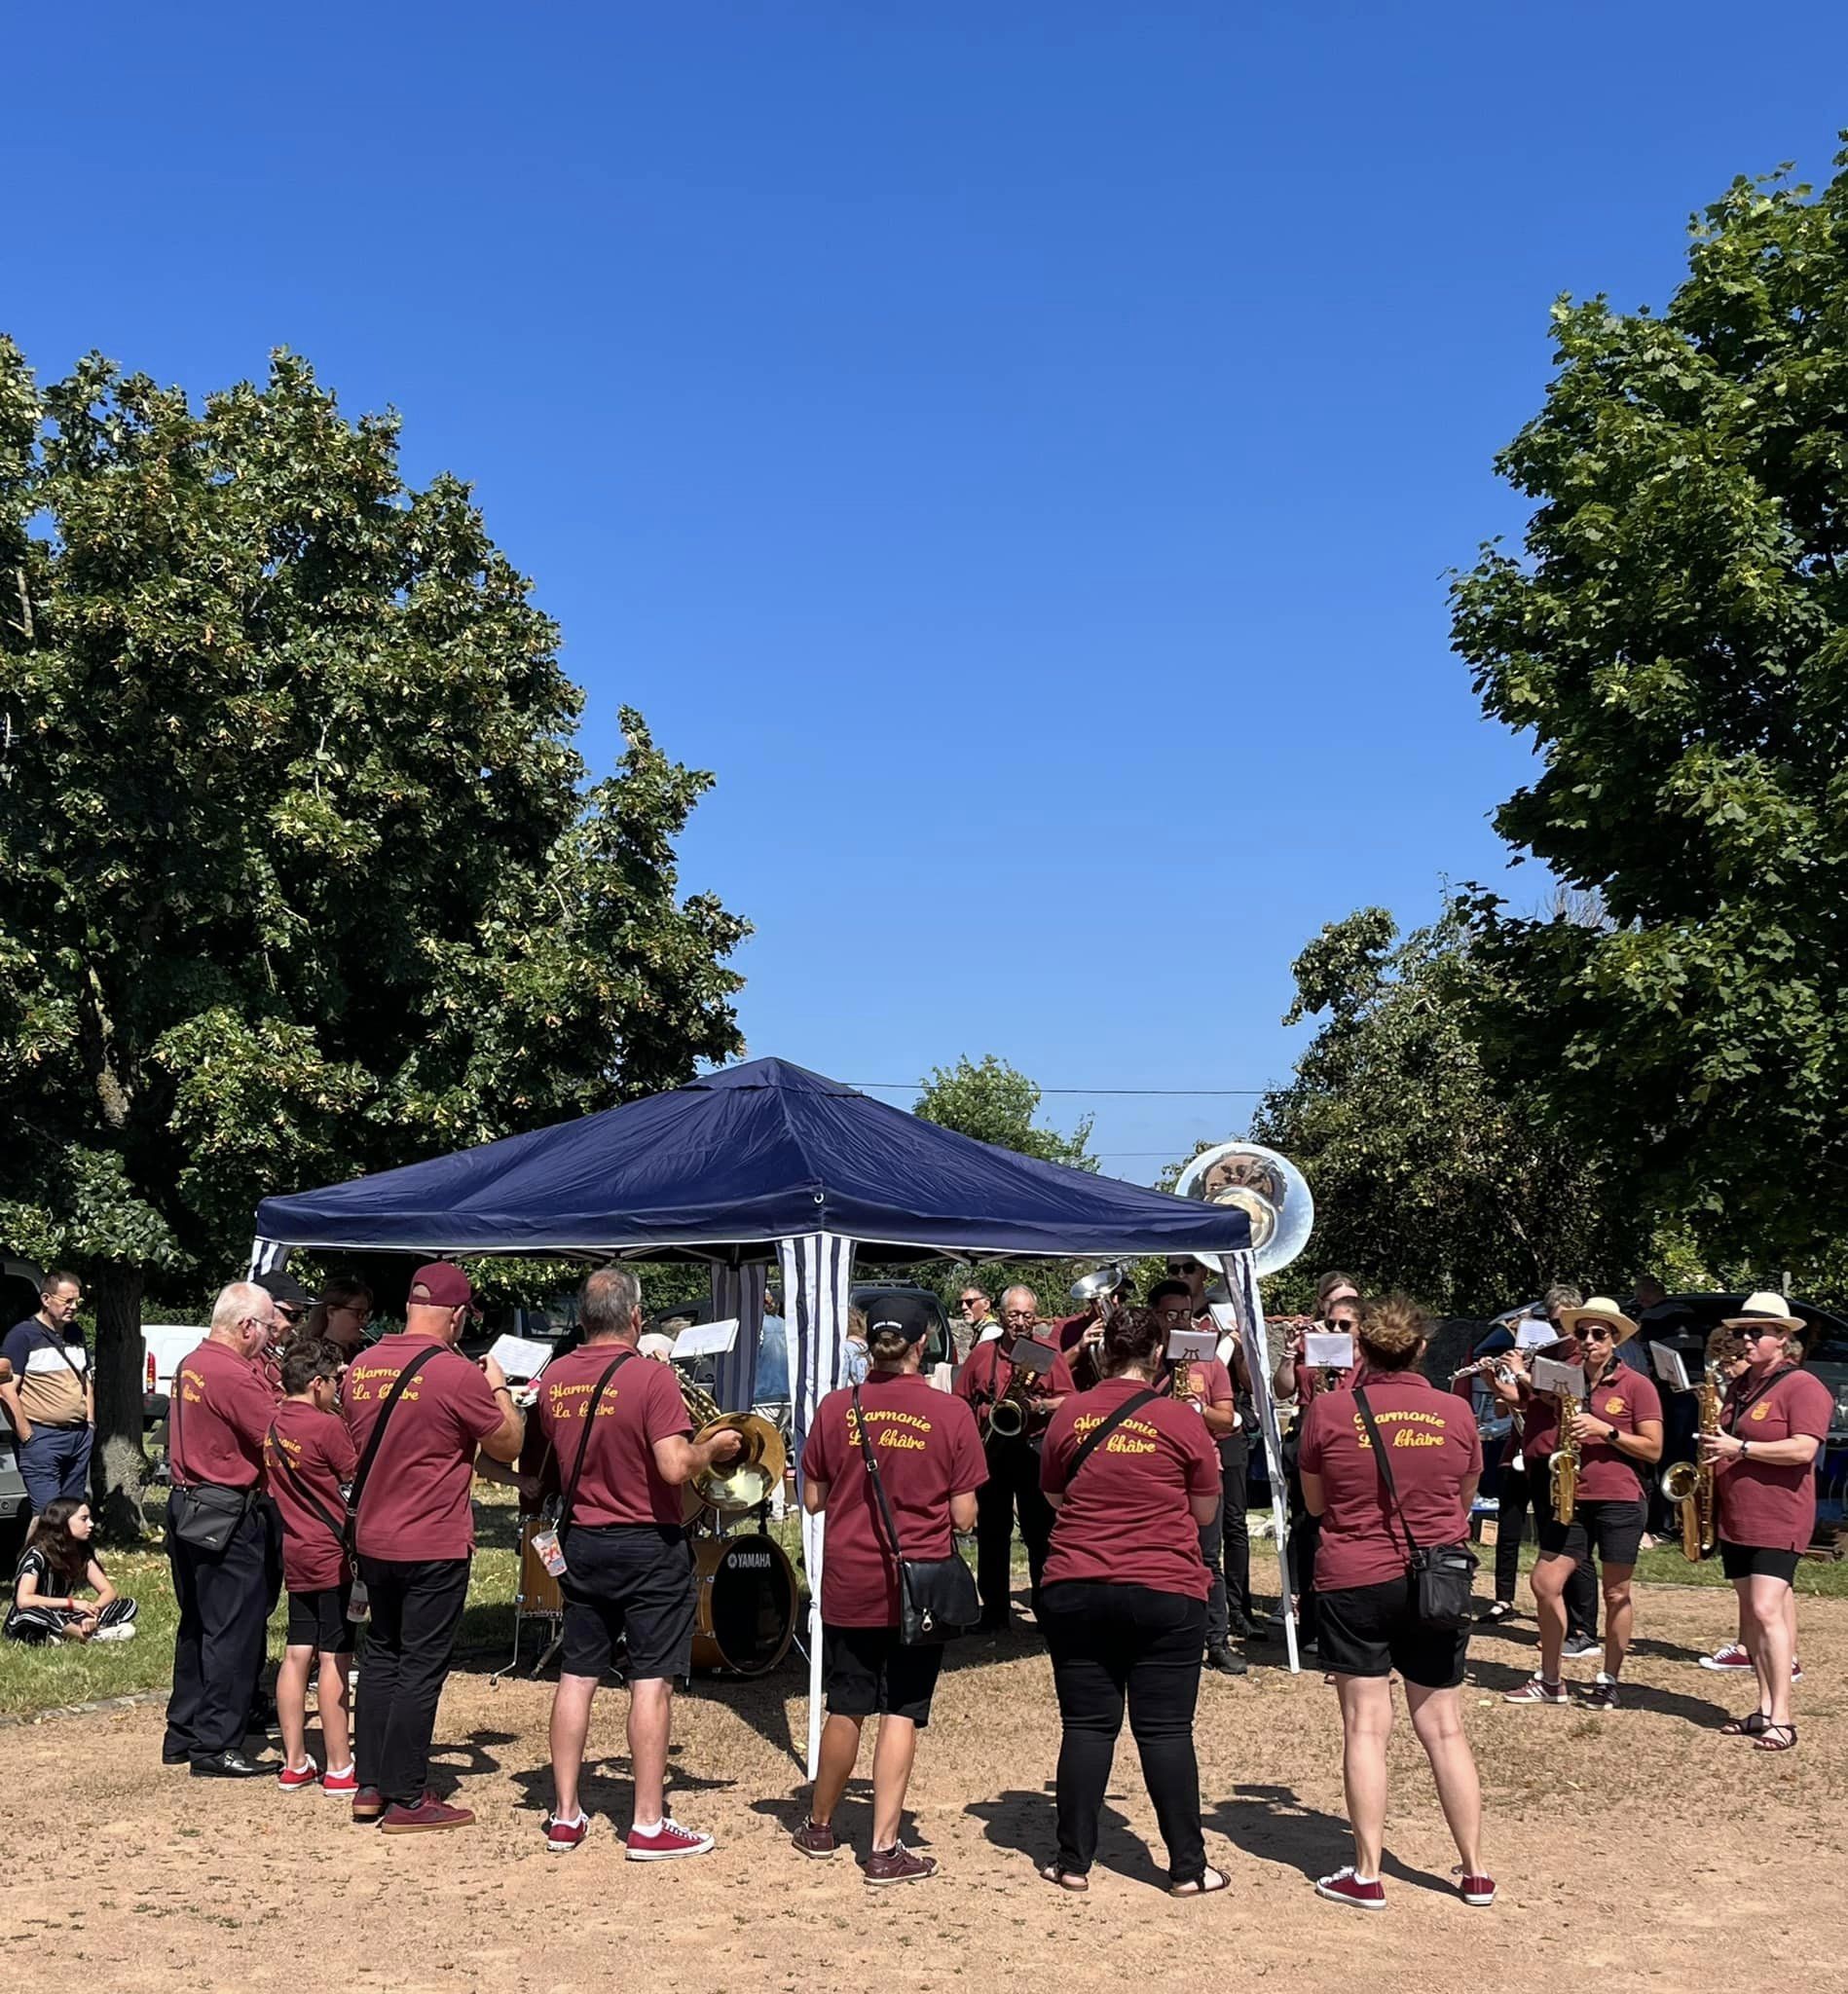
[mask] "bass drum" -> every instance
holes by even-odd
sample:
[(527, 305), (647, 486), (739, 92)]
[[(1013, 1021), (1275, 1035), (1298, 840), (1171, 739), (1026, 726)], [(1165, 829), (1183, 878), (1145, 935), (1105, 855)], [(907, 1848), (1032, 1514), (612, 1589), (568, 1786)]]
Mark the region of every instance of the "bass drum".
[(776, 1667), (788, 1652), (795, 1629), (796, 1590), (793, 1569), (781, 1546), (765, 1534), (695, 1537), (696, 1613), (691, 1658), (695, 1667), (757, 1677)]
[(526, 1616), (544, 1616), (562, 1620), (564, 1601), (559, 1581), (546, 1568), (534, 1541), (536, 1535), (545, 1521), (536, 1515), (521, 1518), (519, 1581), (515, 1604), (518, 1612)]

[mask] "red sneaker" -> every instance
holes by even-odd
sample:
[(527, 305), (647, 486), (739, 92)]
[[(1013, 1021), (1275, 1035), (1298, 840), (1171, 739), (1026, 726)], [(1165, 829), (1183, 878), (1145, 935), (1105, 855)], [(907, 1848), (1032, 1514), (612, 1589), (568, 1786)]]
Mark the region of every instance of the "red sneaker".
[(938, 1864), (936, 1858), (915, 1854), (899, 1841), (891, 1850), (869, 1852), (862, 1871), (868, 1885), (891, 1885), (927, 1880), (938, 1872)]
[(1753, 1665), (1749, 1654), (1742, 1643), (1735, 1642), (1723, 1644), (1712, 1654), (1700, 1657), (1699, 1665), (1705, 1670), (1716, 1672), (1740, 1671), (1750, 1672)]
[(715, 1845), (713, 1835), (687, 1829), (668, 1817), (651, 1833), (642, 1834), (632, 1828), (626, 1839), (626, 1859), (632, 1861), (656, 1861), (702, 1855), (711, 1851)]
[(1539, 1704), (1565, 1706), (1571, 1703), (1571, 1697), (1564, 1682), (1548, 1682), (1536, 1673), (1517, 1688), (1504, 1692), (1502, 1701), (1512, 1704)]
[(580, 1812), (574, 1822), (568, 1822), (557, 1816), (548, 1816), (545, 1822), (547, 1853), (558, 1854), (568, 1853), (581, 1844), (587, 1832), (588, 1819)]
[(414, 1808), (395, 1802), (387, 1808), (379, 1824), (382, 1833), (394, 1833), (440, 1830), (464, 1828), (473, 1825), (475, 1818), (470, 1810), (447, 1805), (426, 1792)]
[(277, 1773), (277, 1787), (284, 1791), (298, 1791), (314, 1789), (321, 1778), (319, 1770), (311, 1759), (306, 1765), (299, 1768), (283, 1765)]
[(1485, 1907), (1493, 1905), (1496, 1896), (1496, 1885), (1492, 1878), (1481, 1875), (1460, 1874), (1459, 1884), (1460, 1894), (1464, 1904), (1475, 1907)]
[(358, 1793), (359, 1790), (354, 1767), (351, 1764), (344, 1769), (336, 1770), (330, 1767), (324, 1771), (321, 1777), (321, 1789), (323, 1793), (351, 1798)]
[(1326, 1900), (1367, 1910), (1384, 1909), (1386, 1902), (1384, 1884), (1380, 1879), (1365, 1881), (1358, 1878), (1352, 1866), (1348, 1865), (1328, 1876), (1317, 1879), (1314, 1887), (1317, 1895)]

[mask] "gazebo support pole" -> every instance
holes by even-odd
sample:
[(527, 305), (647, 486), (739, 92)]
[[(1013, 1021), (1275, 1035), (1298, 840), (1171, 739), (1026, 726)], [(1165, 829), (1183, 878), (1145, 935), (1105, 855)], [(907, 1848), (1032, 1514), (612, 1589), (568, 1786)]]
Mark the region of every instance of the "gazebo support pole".
[[(799, 1492), (801, 1451), (820, 1399), (843, 1382), (845, 1331), (851, 1299), (853, 1241), (839, 1235), (819, 1232), (779, 1240), (784, 1311), (790, 1343), (792, 1417)], [(811, 1783), (818, 1769), (823, 1709), (823, 1649), (821, 1599), (825, 1536), (825, 1518), (809, 1515), (804, 1504), (801, 1524), (805, 1573), (810, 1592), (809, 1632), (809, 1688), (805, 1764)]]

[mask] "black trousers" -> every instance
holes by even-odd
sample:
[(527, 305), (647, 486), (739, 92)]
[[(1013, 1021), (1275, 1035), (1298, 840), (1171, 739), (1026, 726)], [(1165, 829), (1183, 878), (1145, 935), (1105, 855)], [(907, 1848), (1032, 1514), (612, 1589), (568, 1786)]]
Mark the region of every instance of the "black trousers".
[(1040, 1604), (1063, 1726), (1056, 1780), (1057, 1864), (1068, 1874), (1088, 1874), (1095, 1856), (1099, 1823), (1126, 1707), (1168, 1860), (1170, 1882), (1198, 1882), (1205, 1865), (1193, 1730), (1206, 1621), (1202, 1602), (1138, 1585), (1066, 1581), (1047, 1586)]
[(172, 1529), (173, 1502), (168, 1502), (167, 1550), (179, 1615), (164, 1751), (169, 1755), (185, 1754), (196, 1762), (242, 1747), (253, 1686), (264, 1658), (268, 1610), (268, 1527), (259, 1508), (251, 1508), (239, 1522), (223, 1551), (213, 1555), (183, 1543)]
[(1248, 1451), (1245, 1447), (1221, 1452), (1222, 1499), (1221, 1539), (1222, 1569), (1229, 1612), (1233, 1621), (1249, 1625), (1253, 1617), (1250, 1584), (1250, 1555), (1247, 1517), (1248, 1497)]
[(1222, 1567), (1224, 1508), (1223, 1501), (1211, 1522), (1199, 1528), (1200, 1554), (1208, 1573), (1209, 1589), (1205, 1606), (1204, 1640), (1207, 1649), (1227, 1644), (1230, 1638), (1228, 1590)]
[(1055, 1516), (1040, 1488), (1040, 1455), (1025, 1439), (992, 1442), (985, 1451), (990, 1479), (978, 1492), (978, 1584), (984, 1620), (1003, 1620), (1011, 1610), (1013, 1532), (1017, 1508), (1020, 1534), (1027, 1553), (1034, 1609), (1038, 1613), (1040, 1583)]
[(370, 1597), (370, 1623), (360, 1665), (354, 1747), (359, 1786), (376, 1789), (387, 1801), (415, 1807), (427, 1791), (429, 1758), (436, 1713), (465, 1604), (470, 1563), (468, 1558), (413, 1562), (380, 1560), (361, 1554), (358, 1564)]
[[(1529, 1473), (1516, 1456), (1514, 1462), (1503, 1462), (1497, 1485), (1497, 1542), (1495, 1556), (1495, 1595), (1497, 1601), (1512, 1603), (1516, 1595), (1520, 1550), (1528, 1532), (1530, 1511), (1535, 1511), (1534, 1532), (1537, 1540), (1538, 1513), (1547, 1513), (1551, 1502), (1549, 1480), (1544, 1470)], [(1581, 1559), (1565, 1588), (1568, 1634), (1597, 1636), (1600, 1588), (1593, 1559)]]
[[(272, 1498), (265, 1496), (255, 1505), (264, 1527), (265, 1569), (264, 1573), (264, 1617), (266, 1622), (273, 1615), (281, 1596), (283, 1581), (282, 1550), (283, 1530), (280, 1510)], [(264, 1703), (263, 1679), (267, 1646), (265, 1643), (258, 1650), (249, 1702), (253, 1716)]]

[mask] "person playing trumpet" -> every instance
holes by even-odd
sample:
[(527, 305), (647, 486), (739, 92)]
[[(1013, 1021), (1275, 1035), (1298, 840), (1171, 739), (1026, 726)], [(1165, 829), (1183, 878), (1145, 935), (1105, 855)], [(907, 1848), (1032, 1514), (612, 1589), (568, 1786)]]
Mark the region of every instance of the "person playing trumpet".
[[(1663, 1426), (1660, 1393), (1652, 1381), (1618, 1359), (1618, 1345), (1636, 1334), (1638, 1325), (1608, 1298), (1593, 1296), (1583, 1307), (1561, 1309), (1556, 1320), (1566, 1342), (1559, 1360), (1582, 1362), (1586, 1391), (1578, 1409), (1568, 1416), (1580, 1457), (1573, 1514), (1562, 1521), (1548, 1505), (1538, 1530), (1540, 1556), (1532, 1575), (1540, 1634), (1540, 1666), (1534, 1677), (1503, 1697), (1512, 1704), (1566, 1704), (1571, 1701), (1560, 1674), (1567, 1632), (1566, 1590), (1575, 1569), (1596, 1550), (1602, 1565), (1606, 1625), (1604, 1667), (1577, 1702), (1585, 1711), (1606, 1712), (1616, 1709), (1619, 1675), (1630, 1643), (1633, 1616), (1631, 1582), (1646, 1516), (1642, 1478), (1661, 1459)], [(1534, 1444), (1535, 1416), (1529, 1415), (1529, 1447)], [(1550, 1402), (1550, 1393), (1534, 1398), (1535, 1408)]]
[[(1074, 1386), (1067, 1360), (1046, 1344), (1050, 1364), (1036, 1374), (1015, 1360), (1018, 1346), (1035, 1341), (1038, 1302), (1032, 1289), (1016, 1284), (1003, 1295), (1003, 1333), (999, 1339), (977, 1345), (957, 1375), (954, 1389), (972, 1408), (983, 1439), (989, 1477), (978, 1493), (978, 1583), (982, 1608), (980, 1632), (1005, 1633), (1011, 1625), (1012, 1545), (1016, 1509), (1028, 1559), (1032, 1601), (1037, 1615), (1039, 1591), (1054, 1516), (1040, 1488), (1040, 1446), (1051, 1415)], [(1018, 1432), (994, 1431), (995, 1408), (1010, 1397), (1022, 1408)]]

